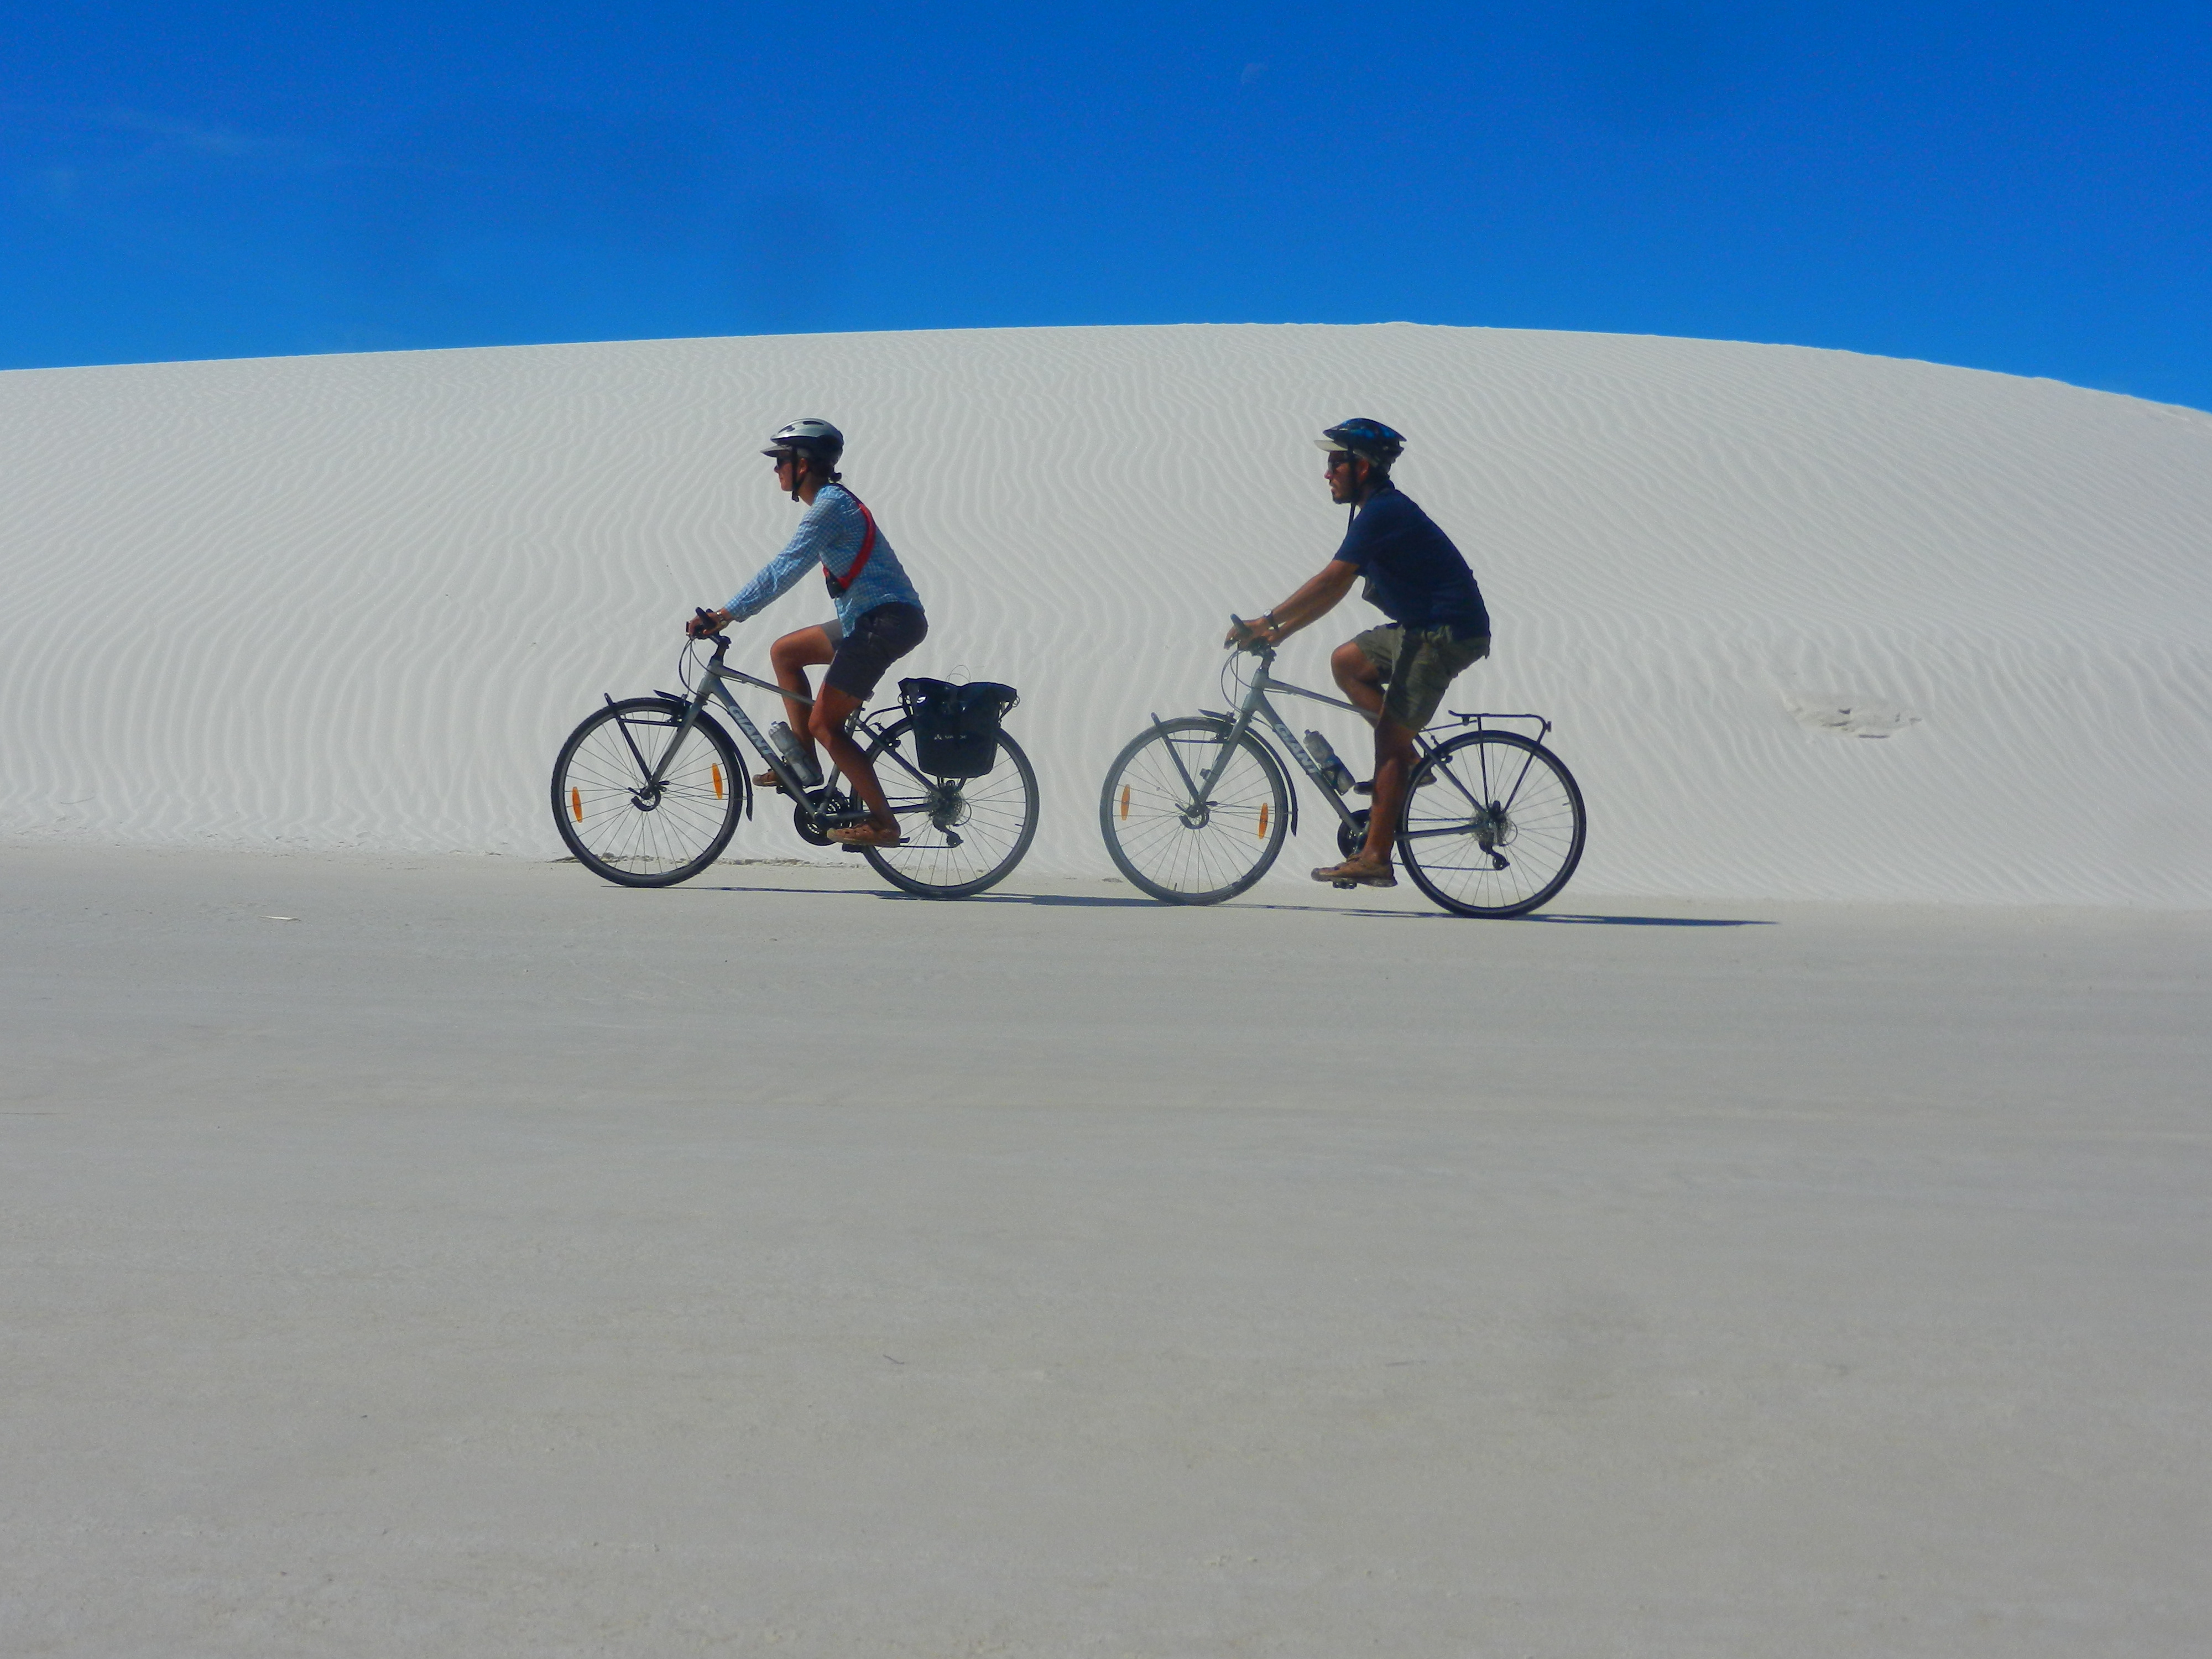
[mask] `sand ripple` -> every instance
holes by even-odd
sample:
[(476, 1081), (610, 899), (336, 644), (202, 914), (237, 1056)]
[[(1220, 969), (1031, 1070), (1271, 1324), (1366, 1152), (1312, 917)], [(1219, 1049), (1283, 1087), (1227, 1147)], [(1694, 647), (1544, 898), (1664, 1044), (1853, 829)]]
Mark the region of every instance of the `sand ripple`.
[[(1451, 705), (1545, 710), (1590, 800), (1593, 837), (1578, 885), (1598, 893), (2206, 906), (2212, 881), (2212, 417), (2050, 383), (1838, 353), (1720, 343), (1391, 325), (1048, 330), (679, 341), (0, 374), (0, 532), (10, 601), (0, 617), (0, 695), (11, 718), (0, 771), (0, 836), (555, 854), (543, 780), (559, 738), (601, 696), (675, 684), (678, 625), (693, 604), (720, 599), (787, 534), (793, 515), (753, 454), (759, 435), (799, 412), (831, 415), (852, 437), (849, 473), (915, 574), (934, 625), (913, 672), (1006, 679), (1025, 692), (1015, 728), (1039, 765), (1047, 809), (1030, 872), (1106, 873), (1091, 805), (1107, 760), (1147, 715), (1215, 705), (1223, 619), (1276, 601), (1326, 559), (1343, 525), (1323, 495), (1311, 432), (1352, 411), (1381, 415), (1414, 436), (1401, 479), (1469, 553), (1498, 617), (1498, 647)], [(1293, 677), (1324, 682), (1326, 649), (1372, 615), (1351, 607), (1286, 655)], [(826, 609), (810, 581), (740, 638), (746, 655)], [(804, 851), (774, 811), (739, 832), (734, 857)], [(1285, 878), (1329, 840), (1310, 811)], [(1356, 751), (1355, 729), (1324, 720), (1340, 750)]]

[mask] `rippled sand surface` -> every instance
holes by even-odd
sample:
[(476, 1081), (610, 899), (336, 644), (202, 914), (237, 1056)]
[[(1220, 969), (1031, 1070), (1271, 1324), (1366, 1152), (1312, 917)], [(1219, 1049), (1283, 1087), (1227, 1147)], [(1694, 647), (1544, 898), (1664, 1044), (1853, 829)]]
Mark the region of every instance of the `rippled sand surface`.
[[(725, 596), (787, 536), (796, 515), (754, 453), (763, 434), (801, 412), (835, 417), (851, 436), (848, 473), (916, 575), (934, 625), (909, 672), (1008, 680), (1025, 694), (1012, 720), (1046, 789), (1035, 872), (1104, 874), (1092, 804), (1108, 759), (1148, 716), (1217, 705), (1224, 617), (1276, 602), (1327, 559), (1343, 524), (1324, 497), (1311, 433), (1356, 410), (1412, 434), (1401, 480), (1468, 553), (1497, 617), (1498, 645), (1449, 706), (1546, 714), (1589, 799), (1593, 829), (1578, 884), (1608, 893), (2204, 907), (2212, 882), (2212, 416), (2042, 381), (1825, 351), (1716, 342), (1393, 325), (1073, 329), (678, 341), (26, 372), (0, 374), (0, 837), (554, 855), (544, 781), (559, 739), (601, 696), (675, 684), (679, 622)], [(1374, 618), (1354, 604), (1285, 653), (1285, 675), (1325, 684), (1326, 647)], [(827, 614), (811, 580), (739, 637), (757, 666), (774, 634)], [(734, 858), (798, 854), (788, 823), (772, 811), (739, 832)], [(1312, 811), (1276, 879), (1291, 883), (1331, 842)], [(1349, 717), (1322, 716), (1340, 750), (1359, 744)]]

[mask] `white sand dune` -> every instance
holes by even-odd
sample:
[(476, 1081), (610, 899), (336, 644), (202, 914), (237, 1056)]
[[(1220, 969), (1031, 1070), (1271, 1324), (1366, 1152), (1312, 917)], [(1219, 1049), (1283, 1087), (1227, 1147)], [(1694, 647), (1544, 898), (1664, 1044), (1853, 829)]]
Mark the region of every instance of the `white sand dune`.
[[(1412, 434), (1401, 478), (1470, 555), (1498, 622), (1497, 655), (1469, 672), (1451, 707), (1546, 712), (1589, 798), (1593, 830), (1578, 889), (1625, 894), (2207, 907), (2212, 887), (2212, 416), (2042, 381), (1822, 351), (1718, 343), (1393, 325), (1079, 329), (684, 341), (21, 372), (0, 375), (0, 531), (9, 602), (0, 612), (0, 836), (555, 854), (544, 781), (559, 738), (601, 696), (675, 684), (678, 625), (694, 603), (720, 601), (783, 539), (795, 518), (755, 454), (760, 435), (799, 413), (829, 415), (851, 436), (847, 471), (916, 575), (934, 626), (910, 672), (1007, 679), (1026, 694), (1012, 725), (1040, 765), (1046, 811), (1028, 873), (1107, 872), (1092, 806), (1104, 764), (1150, 712), (1217, 706), (1222, 620), (1276, 601), (1324, 561), (1343, 526), (1323, 491), (1312, 433), (1357, 411)], [(1355, 604), (1285, 653), (1291, 676), (1324, 684), (1326, 647), (1374, 616)], [(739, 637), (744, 656), (827, 609), (811, 580)], [(773, 810), (740, 831), (733, 858), (805, 852)], [(1329, 847), (1322, 815), (1310, 811), (1282, 880)], [(1349, 753), (1358, 728), (1323, 722)]]

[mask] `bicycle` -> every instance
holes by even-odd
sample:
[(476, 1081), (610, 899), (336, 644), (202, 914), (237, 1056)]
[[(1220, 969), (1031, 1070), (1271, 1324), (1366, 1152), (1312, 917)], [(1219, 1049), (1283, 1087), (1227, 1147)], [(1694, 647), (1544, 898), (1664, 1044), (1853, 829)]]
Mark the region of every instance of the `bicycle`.
[[(866, 809), (838, 788), (835, 768), (818, 783), (804, 778), (762, 733), (732, 695), (731, 682), (751, 686), (805, 705), (811, 701), (724, 664), (731, 639), (718, 633), (702, 672), (693, 675), (700, 641), (687, 644), (678, 669), (685, 696), (661, 690), (618, 702), (611, 696), (566, 739), (552, 770), (551, 805), (562, 840), (584, 867), (611, 882), (637, 887), (670, 887), (711, 866), (726, 848), (741, 816), (751, 817), (753, 786), (732, 737), (709, 708), (716, 700), (792, 800), (796, 832), (812, 846), (830, 846), (830, 830), (867, 821)], [(1036, 830), (1039, 795), (1034, 769), (1018, 744), (1001, 730), (994, 769), (978, 778), (933, 777), (920, 764), (912, 717), (881, 724), (861, 711), (851, 722), (903, 832), (898, 847), (860, 848), (874, 869), (896, 887), (923, 897), (951, 898), (979, 894), (1005, 878), (1025, 855)]]
[[(1353, 786), (1338, 761), (1316, 758), (1275, 711), (1268, 694), (1279, 691), (1365, 716), (1353, 703), (1273, 678), (1275, 648), (1255, 641), (1242, 648), (1258, 660), (1240, 702), (1228, 683), (1236, 659), (1224, 669), (1224, 696), (1237, 709), (1164, 720), (1154, 713), (1152, 726), (1125, 746), (1109, 769), (1100, 801), (1100, 822), (1109, 853), (1124, 876), (1154, 899), (1188, 905), (1219, 902), (1244, 891), (1268, 871), (1297, 823), (1297, 800), (1287, 767), (1263, 732), (1271, 732), (1339, 816), (1337, 846), (1347, 859), (1364, 843), (1370, 810), (1349, 807), (1342, 793)], [(1543, 743), (1553, 725), (1544, 715), (1449, 712), (1458, 726), (1475, 728), (1437, 742), (1416, 733), (1417, 757), (1401, 814), (1396, 849), (1413, 879), (1437, 905), (1458, 915), (1499, 919), (1525, 914), (1555, 897), (1572, 875), (1583, 849), (1587, 822), (1581, 792), (1567, 767)], [(1493, 728), (1492, 722), (1534, 723), (1536, 735)]]

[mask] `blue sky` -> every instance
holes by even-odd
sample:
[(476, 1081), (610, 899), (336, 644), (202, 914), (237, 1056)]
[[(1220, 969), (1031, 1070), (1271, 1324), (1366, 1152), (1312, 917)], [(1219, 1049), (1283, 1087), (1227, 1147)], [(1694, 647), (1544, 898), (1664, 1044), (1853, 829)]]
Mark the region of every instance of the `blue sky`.
[(1691, 0), (1569, 0), (1555, 5), (706, 5), (184, 3), (21, 9), (0, 51), (0, 367), (680, 335), (1086, 323), (1401, 320), (1776, 340), (1970, 364), (2212, 408), (2212, 5), (1771, 7)]

